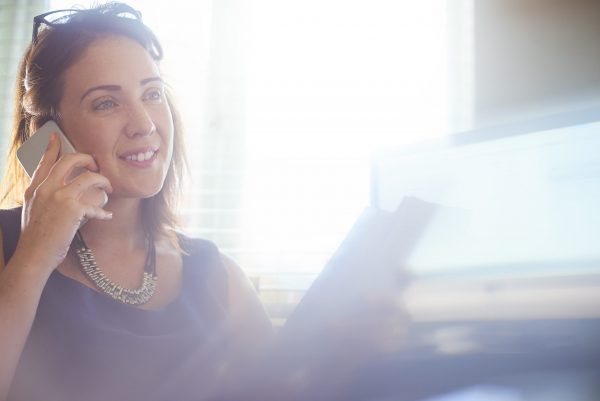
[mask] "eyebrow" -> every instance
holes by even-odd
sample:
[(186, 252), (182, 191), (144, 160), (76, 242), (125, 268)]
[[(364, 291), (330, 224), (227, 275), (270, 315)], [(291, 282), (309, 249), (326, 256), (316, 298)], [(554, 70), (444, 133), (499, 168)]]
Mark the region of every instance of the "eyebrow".
[[(101, 85), (90, 88), (84, 92), (80, 99), (80, 102), (89, 94), (94, 91), (98, 90), (115, 91), (119, 91), (123, 88), (119, 85)], [(152, 82), (159, 82), (163, 83), (162, 78), (158, 77), (150, 77), (144, 79), (140, 81), (140, 87)]]

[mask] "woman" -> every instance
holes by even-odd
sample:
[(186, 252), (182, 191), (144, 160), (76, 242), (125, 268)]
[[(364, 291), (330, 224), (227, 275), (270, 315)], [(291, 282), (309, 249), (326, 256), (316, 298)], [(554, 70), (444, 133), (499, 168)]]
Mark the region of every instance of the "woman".
[[(139, 13), (126, 5), (115, 3), (88, 10), (44, 14), (34, 19), (33, 39), (23, 57), (17, 79), (16, 110), (7, 170), (3, 184), (3, 202), (22, 200), (22, 207), (1, 211), (0, 305), (0, 400), (202, 399), (215, 397), (241, 374), (271, 335), (271, 325), (249, 282), (238, 267), (210, 242), (186, 237), (177, 231), (173, 199), (179, 192), (184, 159), (181, 126), (158, 64), (162, 57), (161, 45), (142, 21)], [(16, 149), (48, 120), (55, 120), (78, 152), (60, 156), (60, 141), (55, 133), (30, 182), (16, 160)], [(84, 194), (102, 188), (109, 196), (105, 206), (86, 203)], [(83, 166), (87, 171), (71, 180), (70, 172)]]

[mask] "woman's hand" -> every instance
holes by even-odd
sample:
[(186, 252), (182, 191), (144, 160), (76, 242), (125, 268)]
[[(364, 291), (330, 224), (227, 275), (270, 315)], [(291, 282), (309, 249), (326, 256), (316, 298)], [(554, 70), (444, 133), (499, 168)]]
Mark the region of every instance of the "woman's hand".
[[(77, 230), (84, 219), (110, 219), (112, 214), (95, 205), (86, 204), (82, 199), (82, 195), (91, 188), (100, 188), (109, 193), (113, 191), (107, 178), (98, 173), (98, 166), (90, 155), (78, 153), (66, 154), (59, 158), (60, 144), (57, 134), (52, 134), (47, 148), (24, 195), (21, 229), (21, 234), (15, 254), (42, 268), (47, 268), (49, 273), (65, 259), (71, 242)], [(88, 170), (67, 183), (67, 178), (75, 168), (84, 168)]]

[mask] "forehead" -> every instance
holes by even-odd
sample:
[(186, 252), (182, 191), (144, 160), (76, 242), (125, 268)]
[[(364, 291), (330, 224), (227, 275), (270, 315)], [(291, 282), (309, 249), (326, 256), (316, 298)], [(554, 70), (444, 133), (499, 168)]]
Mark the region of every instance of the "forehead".
[(96, 40), (86, 49), (78, 60), (64, 72), (63, 77), (65, 95), (74, 92), (85, 90), (91, 86), (98, 85), (138, 85), (141, 80), (154, 76), (160, 76), (160, 72), (157, 64), (146, 50), (140, 44), (133, 40), (125, 37), (112, 36)]

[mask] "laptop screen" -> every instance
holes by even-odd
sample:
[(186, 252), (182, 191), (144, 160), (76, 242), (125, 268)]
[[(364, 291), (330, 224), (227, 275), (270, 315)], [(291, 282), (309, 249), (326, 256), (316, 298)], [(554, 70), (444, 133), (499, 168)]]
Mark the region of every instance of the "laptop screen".
[(433, 220), (417, 245), (409, 262), (417, 274), (447, 273), (459, 270), (513, 271), (512, 273), (543, 269), (549, 274), (569, 274), (600, 271), (600, 248), (597, 242), (600, 214), (596, 210), (600, 200), (600, 110), (549, 117), (533, 122), (455, 135), (447, 139), (380, 154), (374, 161), (373, 172), (372, 205), (381, 209), (394, 210), (404, 197), (411, 196), (462, 210), (461, 216), (441, 216)]

